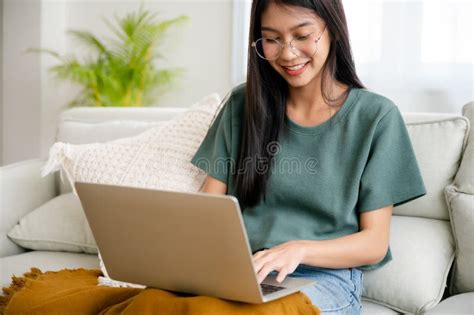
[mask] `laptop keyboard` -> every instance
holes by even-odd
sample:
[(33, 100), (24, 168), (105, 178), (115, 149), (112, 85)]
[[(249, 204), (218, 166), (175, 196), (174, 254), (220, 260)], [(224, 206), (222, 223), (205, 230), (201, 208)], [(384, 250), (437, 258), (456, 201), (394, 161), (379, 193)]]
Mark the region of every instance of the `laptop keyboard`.
[(260, 284), (260, 285), (263, 295), (265, 295), (276, 292), (281, 290), (286, 289), (285, 287), (272, 285), (266, 284)]

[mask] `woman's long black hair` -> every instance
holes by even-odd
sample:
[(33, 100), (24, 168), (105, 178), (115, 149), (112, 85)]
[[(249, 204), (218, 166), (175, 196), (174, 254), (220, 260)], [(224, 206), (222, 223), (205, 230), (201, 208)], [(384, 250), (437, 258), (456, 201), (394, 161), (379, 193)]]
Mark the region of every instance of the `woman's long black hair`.
[[(265, 197), (265, 192), (274, 155), (271, 146), (279, 140), (280, 130), (284, 123), (286, 102), (288, 95), (288, 84), (280, 74), (274, 70), (268, 62), (258, 57), (251, 46), (252, 42), (261, 37), (261, 15), (271, 2), (281, 5), (303, 7), (313, 10), (319, 17), (325, 21), (331, 40), (330, 50), (326, 62), (323, 67), (321, 86), (323, 97), (327, 104), (334, 104), (340, 99), (332, 100), (329, 94), (326, 80), (335, 80), (348, 86), (360, 88), (364, 87), (357, 76), (350, 46), (347, 24), (343, 7), (341, 0), (254, 0), (252, 5), (249, 38), (248, 63), (246, 89), (246, 103), (244, 112), (240, 150), (235, 177), (235, 193), (238, 198), (242, 209), (255, 206)], [(349, 91), (340, 97), (346, 97)]]

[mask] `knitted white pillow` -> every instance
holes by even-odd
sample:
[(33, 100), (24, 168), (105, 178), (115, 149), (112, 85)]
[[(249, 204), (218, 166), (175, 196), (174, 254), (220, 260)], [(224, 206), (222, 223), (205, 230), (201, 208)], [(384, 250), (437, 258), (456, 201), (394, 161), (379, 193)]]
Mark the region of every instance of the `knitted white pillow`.
[[(201, 143), (221, 107), (221, 103), (218, 94), (211, 94), (192, 106), (181, 115), (157, 127), (152, 128), (136, 136), (118, 139), (110, 142), (76, 145), (59, 142), (53, 145), (49, 153), (49, 159), (41, 171), (43, 176), (60, 169), (64, 170), (75, 194), (74, 182), (77, 181), (159, 189), (192, 192), (199, 191), (207, 174), (190, 163), (191, 159)], [(115, 281), (109, 278), (99, 253), (101, 268), (105, 278), (99, 278), (99, 284), (114, 286), (137, 286), (131, 284)]]

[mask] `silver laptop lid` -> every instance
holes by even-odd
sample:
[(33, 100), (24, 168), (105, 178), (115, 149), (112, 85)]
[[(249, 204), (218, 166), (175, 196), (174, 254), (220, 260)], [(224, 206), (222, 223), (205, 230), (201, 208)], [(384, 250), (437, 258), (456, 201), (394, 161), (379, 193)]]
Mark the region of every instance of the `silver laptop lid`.
[(213, 296), (252, 303), (260, 303), (264, 300), (253, 269), (252, 256), (237, 199), (233, 196), (203, 193), (188, 193), (110, 185), (76, 182), (75, 186), (108, 273), (112, 279), (134, 283), (174, 291)]

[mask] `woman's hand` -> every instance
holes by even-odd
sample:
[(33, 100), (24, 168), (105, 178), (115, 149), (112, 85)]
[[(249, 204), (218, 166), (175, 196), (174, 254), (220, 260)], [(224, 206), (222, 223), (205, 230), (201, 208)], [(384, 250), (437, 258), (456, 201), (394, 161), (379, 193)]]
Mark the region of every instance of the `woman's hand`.
[(278, 271), (279, 273), (276, 279), (278, 282), (282, 282), (287, 275), (295, 271), (299, 264), (303, 261), (305, 254), (305, 248), (302, 241), (289, 241), (266, 250), (259, 251), (253, 255), (253, 262), (255, 271), (257, 274), (258, 283), (261, 283), (271, 271)]

